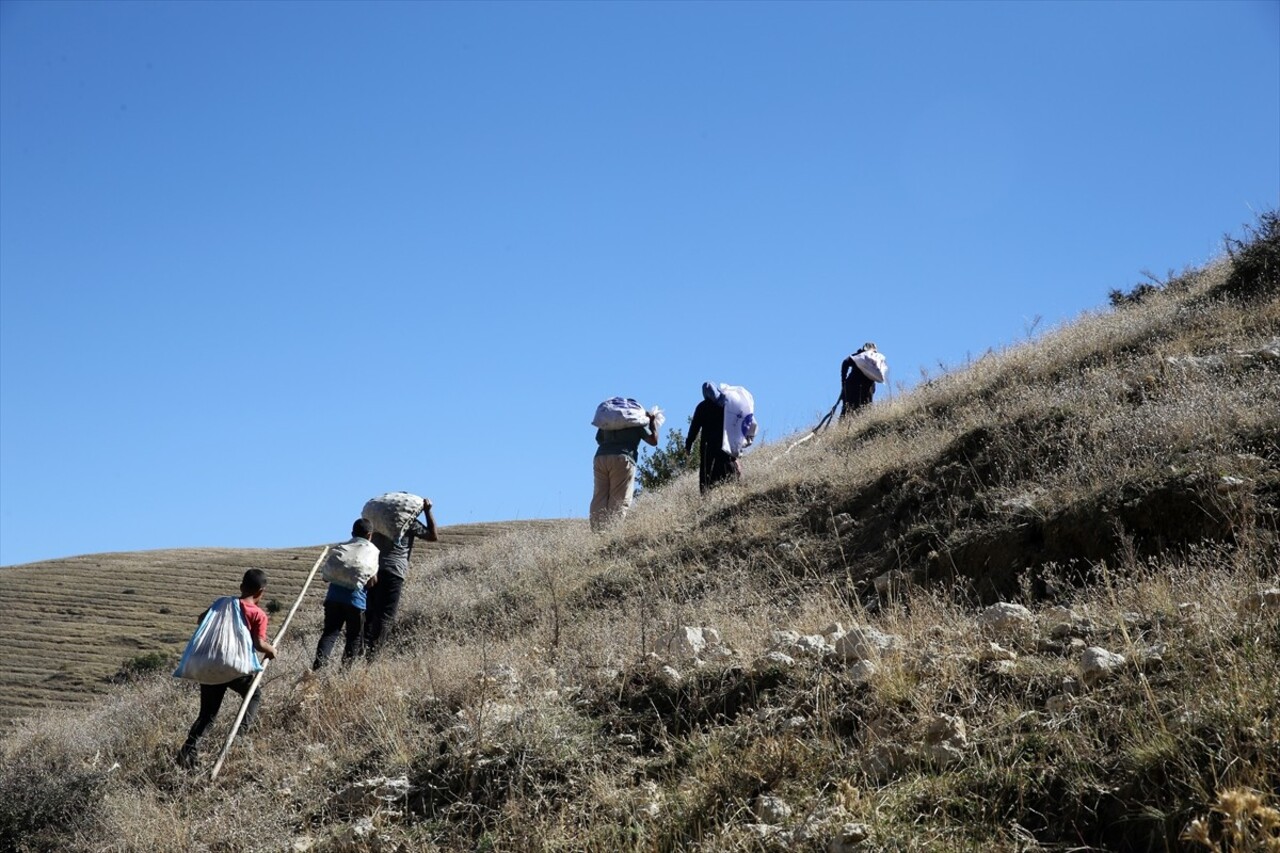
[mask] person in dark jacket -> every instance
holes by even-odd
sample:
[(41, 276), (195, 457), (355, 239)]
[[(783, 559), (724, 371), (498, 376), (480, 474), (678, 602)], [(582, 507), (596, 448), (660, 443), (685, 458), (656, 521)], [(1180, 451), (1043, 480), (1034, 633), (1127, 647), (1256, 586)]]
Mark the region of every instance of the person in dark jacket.
[(694, 442), (700, 438), (699, 445), (700, 456), (699, 479), (700, 492), (704, 494), (709, 489), (737, 474), (737, 462), (723, 449), (724, 435), (724, 410), (721, 396), (712, 383), (707, 382), (702, 385), (703, 400), (696, 406), (685, 442), (685, 454), (691, 453)]
[(841, 419), (863, 406), (871, 403), (875, 392), (875, 381), (865, 375), (857, 365), (854, 357), (868, 351), (876, 351), (876, 345), (872, 342), (866, 342), (864, 346), (848, 357), (842, 362), (841, 369), (842, 402)]
[(368, 584), (367, 604), (364, 629), (365, 656), (373, 657), (385, 641), (395, 619), (415, 540), (419, 538), (429, 542), (439, 541), (433, 512), (433, 503), (424, 498), (422, 512), (426, 519), (425, 526), (415, 517), (397, 542), (375, 531), (370, 538), (379, 551), (379, 568), (374, 580)]

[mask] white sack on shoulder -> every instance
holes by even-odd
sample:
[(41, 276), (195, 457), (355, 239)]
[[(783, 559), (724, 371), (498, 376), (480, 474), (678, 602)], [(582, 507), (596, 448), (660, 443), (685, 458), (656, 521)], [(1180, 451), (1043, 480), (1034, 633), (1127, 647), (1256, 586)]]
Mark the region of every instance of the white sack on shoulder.
[(633, 398), (613, 397), (599, 404), (592, 422), (592, 426), (608, 431), (647, 426), (649, 422), (648, 414), (640, 403)]
[(722, 384), (720, 388), (724, 407), (725, 432), (722, 449), (736, 459), (749, 443), (748, 436), (754, 437), (754, 398), (744, 387)]
[(173, 676), (206, 684), (223, 684), (245, 675), (257, 672), (263, 668), (254, 651), (252, 638), (238, 598), (230, 596), (216, 600), (203, 618), (187, 646)]
[(335, 546), (331, 549), (321, 569), (322, 576), (326, 581), (351, 589), (360, 589), (377, 573), (379, 552), (376, 546), (367, 539), (356, 537)]
[(369, 522), (375, 532), (395, 541), (399, 541), (404, 532), (423, 509), (424, 499), (416, 495), (405, 492), (391, 492), (368, 500), (362, 510), (362, 518)]
[(888, 370), (886, 359), (880, 352), (873, 350), (867, 350), (860, 353), (853, 354), (851, 358), (858, 369), (868, 378), (878, 383), (882, 383), (886, 381)]

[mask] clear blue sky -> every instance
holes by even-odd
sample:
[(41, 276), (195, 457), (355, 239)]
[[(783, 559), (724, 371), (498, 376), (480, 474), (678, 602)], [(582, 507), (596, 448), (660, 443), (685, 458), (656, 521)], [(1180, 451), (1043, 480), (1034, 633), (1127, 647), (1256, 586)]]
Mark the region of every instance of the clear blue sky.
[(103, 551), (189, 546), (278, 547), (341, 540), (368, 496), (402, 488), (434, 498), (441, 523), (585, 515), (591, 492), (592, 414), (598, 400), (621, 393), (664, 408), (682, 426), (708, 378), (753, 390), (766, 440), (815, 423), (837, 397), (839, 361), (865, 339), (878, 341), (900, 383), (1020, 337), (1036, 315), (1047, 325), (1106, 303), (1107, 290), (1210, 259), (1229, 233), (1280, 201), (1280, 5), (1275, 2), (1010, 3), (32, 3), (0, 2), (0, 564)]

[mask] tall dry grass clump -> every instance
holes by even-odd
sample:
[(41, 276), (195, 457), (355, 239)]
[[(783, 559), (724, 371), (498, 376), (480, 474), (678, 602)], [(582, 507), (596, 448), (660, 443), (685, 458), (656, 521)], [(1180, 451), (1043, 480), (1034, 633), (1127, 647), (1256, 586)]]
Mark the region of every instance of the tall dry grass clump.
[[(1251, 244), (1200, 271), (944, 374), (797, 447), (785, 441), (751, 453), (743, 480), (700, 497), (692, 475), (642, 499), (623, 525), (598, 535), (573, 522), (445, 553), (417, 552), (396, 642), (378, 661), (304, 677), (319, 624), (316, 608), (269, 671), (258, 730), (236, 749), (218, 782), (177, 768), (172, 756), (197, 707), (193, 690), (163, 677), (143, 679), (91, 713), (29, 722), (0, 751), (0, 846), (21, 850), (785, 850), (1274, 849), (1280, 778), (1280, 299), (1267, 252)], [(1266, 224), (1250, 239), (1275, 241)]]

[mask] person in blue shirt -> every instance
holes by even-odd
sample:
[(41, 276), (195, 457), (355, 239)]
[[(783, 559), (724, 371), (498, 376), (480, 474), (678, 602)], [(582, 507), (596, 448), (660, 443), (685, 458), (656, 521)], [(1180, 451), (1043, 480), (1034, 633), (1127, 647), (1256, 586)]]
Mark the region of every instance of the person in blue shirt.
[[(366, 587), (373, 587), (377, 582), (376, 575), (362, 585), (352, 588), (331, 582), (324, 603), (324, 621), (312, 668), (313, 672), (319, 670), (326, 665), (339, 636), (345, 628), (345, 641), (342, 658), (343, 664), (348, 664), (362, 652), (363, 624), (367, 601)], [(372, 526), (362, 518), (353, 523), (352, 538), (372, 540)]]

